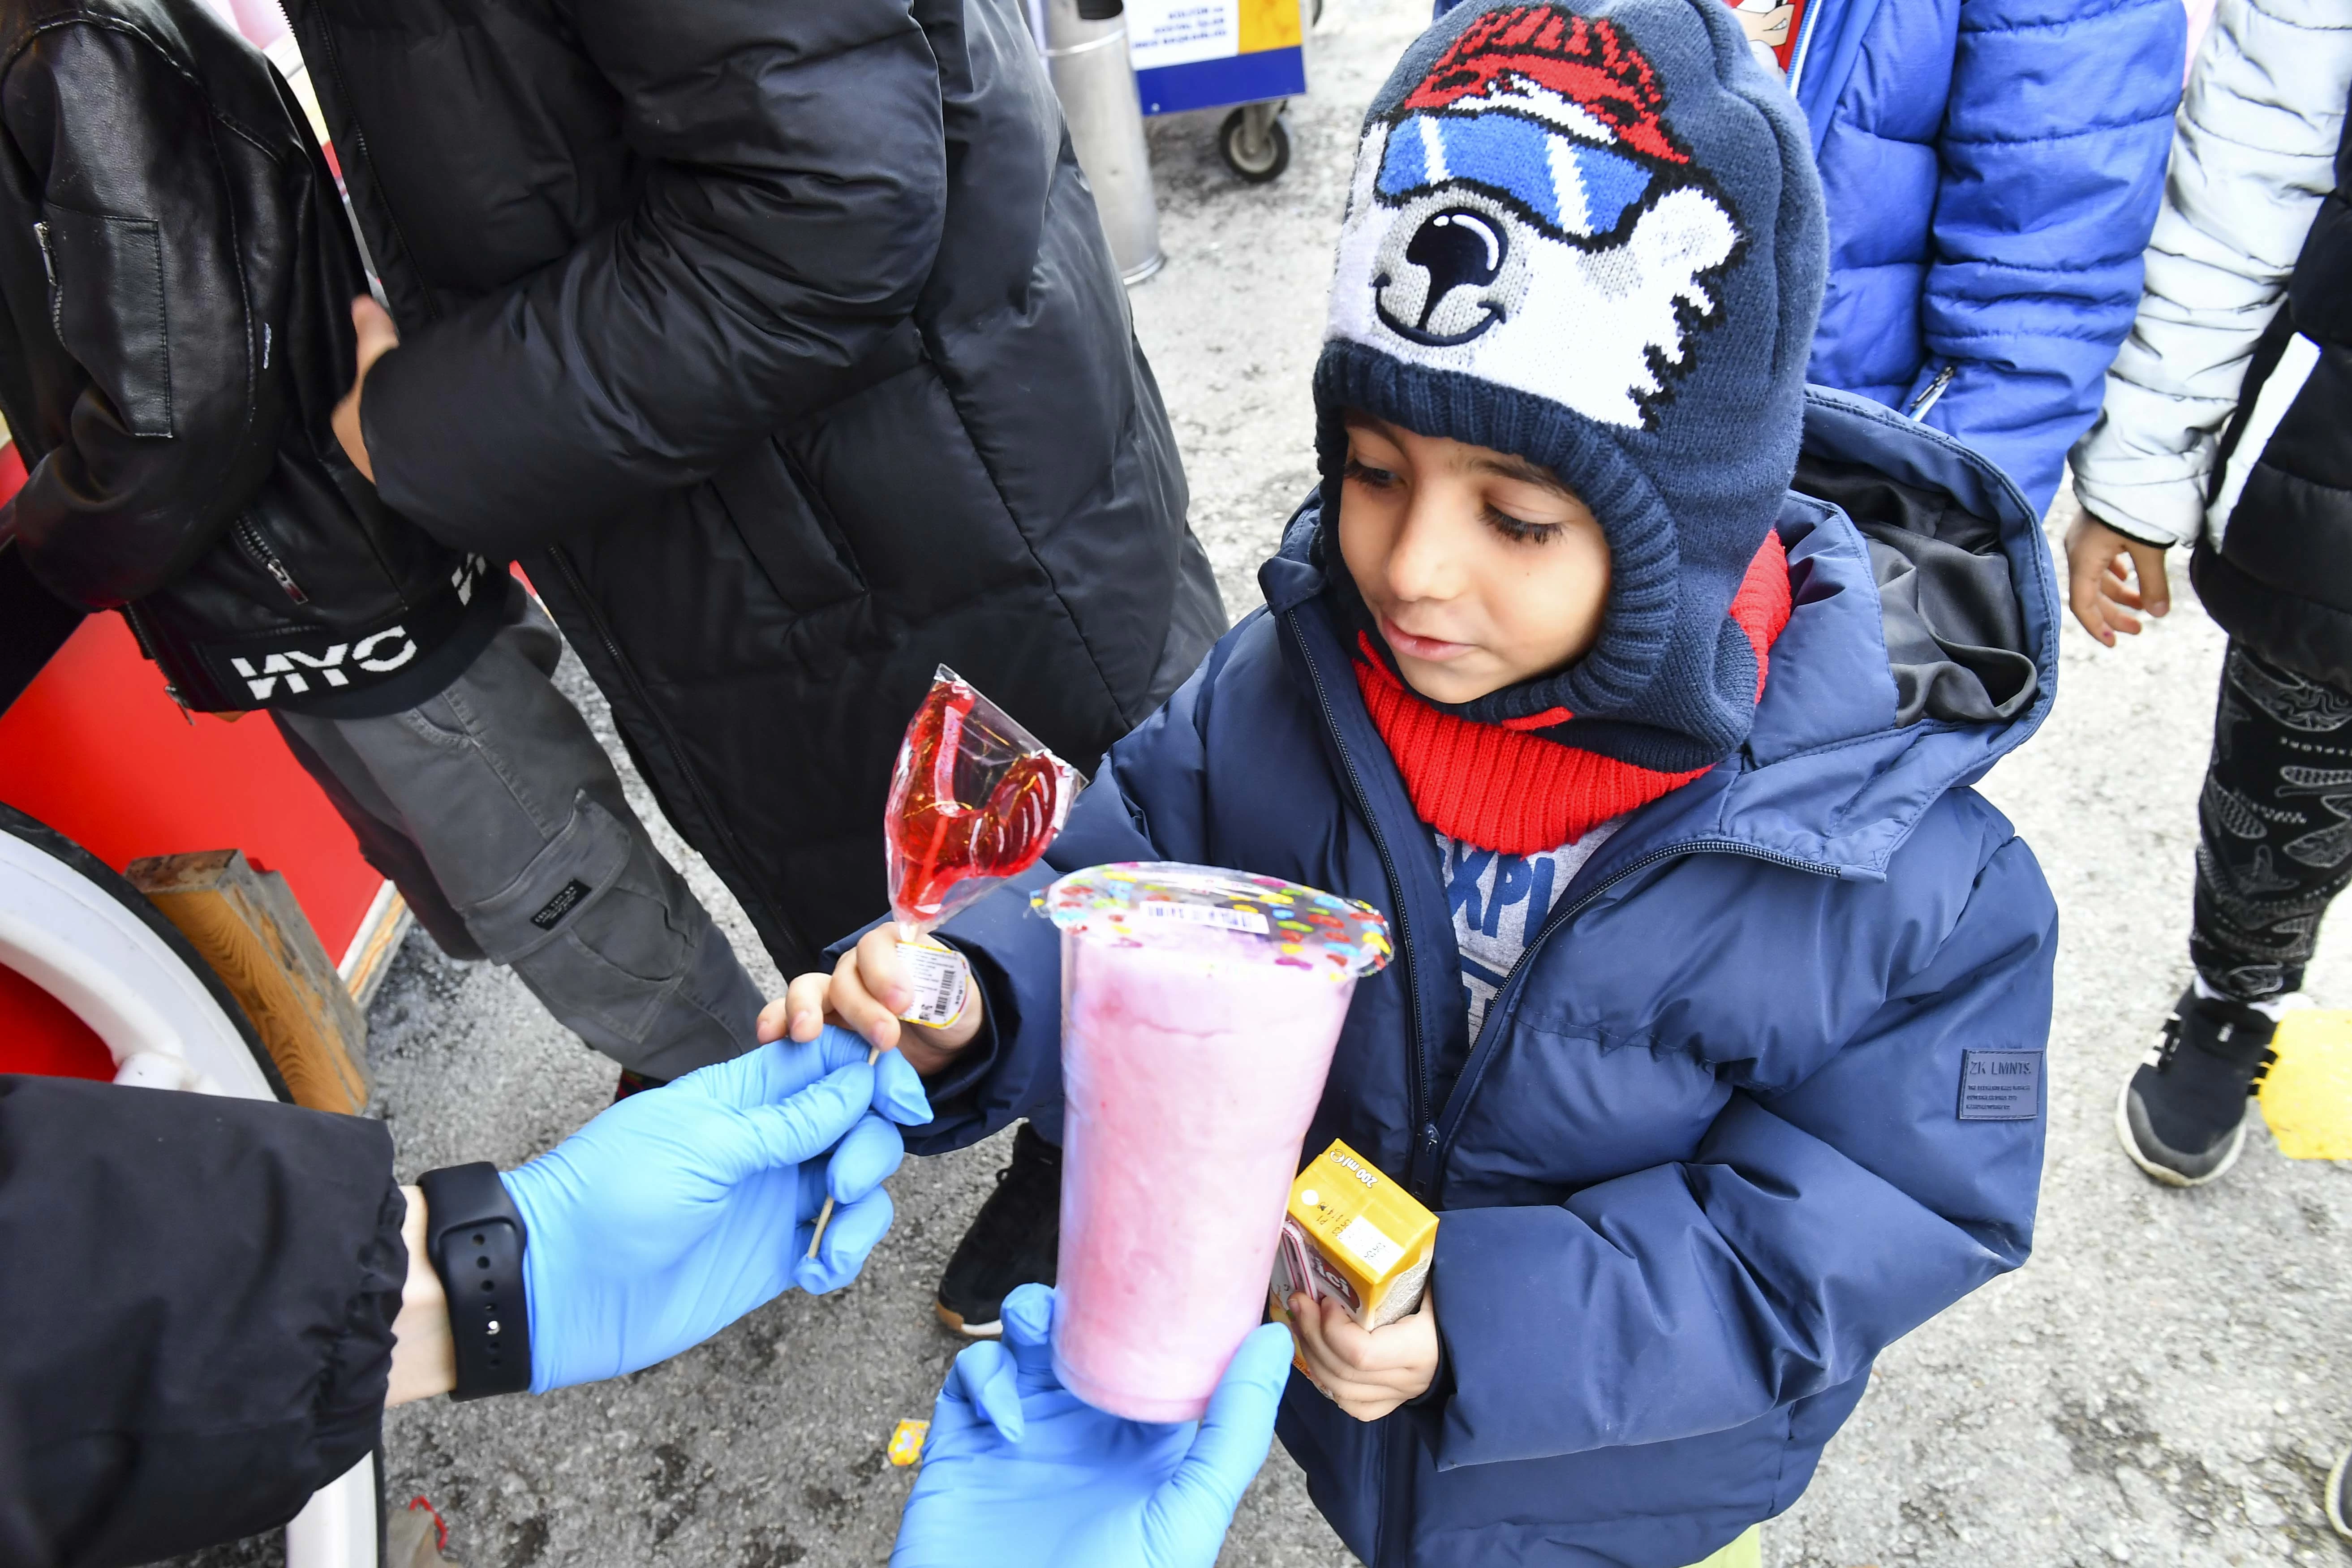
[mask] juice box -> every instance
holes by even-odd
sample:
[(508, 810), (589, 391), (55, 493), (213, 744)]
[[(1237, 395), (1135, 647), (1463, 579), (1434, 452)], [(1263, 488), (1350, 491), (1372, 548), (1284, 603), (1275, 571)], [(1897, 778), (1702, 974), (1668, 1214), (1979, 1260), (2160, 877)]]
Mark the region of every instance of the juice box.
[(1338, 1299), (1363, 1328), (1375, 1329), (1412, 1312), (1423, 1300), (1438, 1217), (1343, 1142), (1336, 1140), (1299, 1174), (1293, 1184), (1269, 1291), (1273, 1320), (1289, 1324), (1286, 1303), (1294, 1292)]

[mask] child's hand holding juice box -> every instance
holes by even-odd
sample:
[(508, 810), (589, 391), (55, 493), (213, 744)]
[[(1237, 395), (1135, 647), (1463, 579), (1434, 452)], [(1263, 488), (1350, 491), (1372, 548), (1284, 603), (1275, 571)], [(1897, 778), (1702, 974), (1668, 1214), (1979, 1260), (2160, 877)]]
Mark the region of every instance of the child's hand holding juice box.
[(1435, 1309), (1426, 1291), (1438, 1217), (1342, 1142), (1336, 1141), (1295, 1179), (1269, 1293), (1270, 1316), (1292, 1327), (1297, 1349), (1293, 1362), (1344, 1409), (1360, 1419), (1374, 1420), (1428, 1390), (1437, 1370), (1439, 1350)]

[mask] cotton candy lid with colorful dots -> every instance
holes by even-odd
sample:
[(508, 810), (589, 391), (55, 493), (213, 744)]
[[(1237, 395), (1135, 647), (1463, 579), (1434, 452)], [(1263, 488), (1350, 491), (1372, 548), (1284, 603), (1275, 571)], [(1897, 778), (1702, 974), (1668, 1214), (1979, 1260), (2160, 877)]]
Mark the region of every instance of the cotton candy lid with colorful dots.
[(1386, 920), (1377, 910), (1362, 903), (1273, 877), (1181, 863), (1134, 862), (1099, 865), (1066, 875), (1034, 896), (1032, 903), (1064, 931), (1134, 945), (1216, 946), (1276, 964), (1323, 973), (1336, 982), (1374, 973), (1385, 965), (1393, 952)]

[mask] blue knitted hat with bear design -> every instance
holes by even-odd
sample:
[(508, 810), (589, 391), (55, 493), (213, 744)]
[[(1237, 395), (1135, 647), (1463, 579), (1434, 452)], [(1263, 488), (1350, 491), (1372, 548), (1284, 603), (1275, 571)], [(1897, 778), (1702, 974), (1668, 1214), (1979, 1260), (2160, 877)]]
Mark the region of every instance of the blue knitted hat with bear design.
[(1339, 246), (1326, 343), (1314, 377), (1326, 531), (1337, 523), (1350, 407), (1413, 431), (1508, 451), (1550, 468), (1590, 506), (1608, 535), (1613, 575), (1599, 642), (1570, 668), (1443, 710), (1490, 724), (1565, 709), (1571, 717), (1535, 732), (1647, 768), (1677, 771), (1710, 764), (1744, 742), (1754, 717), (1756, 657), (1727, 609), (1778, 513), (1798, 457), (1806, 366), (1827, 265), (1823, 201), (1801, 115), (1782, 86), (1759, 67), (1724, 0), (1475, 0), (1448, 14), (1407, 51), (1368, 112)]

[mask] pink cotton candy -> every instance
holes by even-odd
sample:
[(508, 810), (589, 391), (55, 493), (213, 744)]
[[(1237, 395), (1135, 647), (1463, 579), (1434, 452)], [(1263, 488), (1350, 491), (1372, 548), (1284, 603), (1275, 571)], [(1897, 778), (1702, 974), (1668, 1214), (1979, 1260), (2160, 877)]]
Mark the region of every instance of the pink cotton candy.
[(1054, 1366), (1066, 1385), (1093, 1406), (1129, 1418), (1162, 1422), (1197, 1419), (1241, 1340), (1260, 1321), (1288, 1193), (1355, 984), (1352, 976), (1288, 956), (1264, 937), (1156, 920), (1141, 933), (1064, 930), (1064, 1068), (1066, 1118)]

